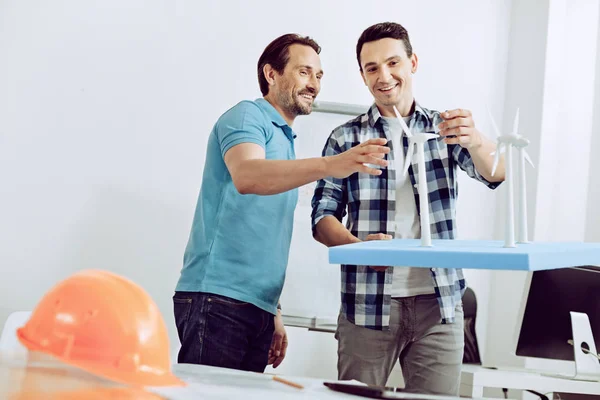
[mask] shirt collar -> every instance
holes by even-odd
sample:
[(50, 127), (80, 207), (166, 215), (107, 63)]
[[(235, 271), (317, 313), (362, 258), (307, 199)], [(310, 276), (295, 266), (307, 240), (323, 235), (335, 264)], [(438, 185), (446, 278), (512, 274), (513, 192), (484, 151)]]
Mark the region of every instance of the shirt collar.
[(279, 112), (264, 98), (259, 98), (254, 101), (263, 109), (274, 124), (280, 127), (284, 126), (288, 126), (287, 122), (283, 118)]
[(282, 116), (266, 99), (262, 98), (257, 98), (255, 101), (259, 106), (267, 115), (272, 122), (274, 124), (279, 127), (287, 134), (294, 138), (297, 136), (295, 133)]
[[(383, 118), (376, 104), (377, 103), (373, 103), (367, 113), (368, 121), (371, 127), (375, 126), (379, 120)], [(411, 115), (411, 119), (423, 117), (431, 121), (432, 117), (429, 112), (422, 108), (418, 102), (414, 100), (415, 105), (415, 109), (413, 114)]]

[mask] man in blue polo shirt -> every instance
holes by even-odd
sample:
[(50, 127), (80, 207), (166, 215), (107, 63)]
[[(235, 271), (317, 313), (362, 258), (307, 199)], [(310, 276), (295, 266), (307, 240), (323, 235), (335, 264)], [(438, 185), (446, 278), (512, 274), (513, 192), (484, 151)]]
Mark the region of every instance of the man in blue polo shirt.
[(257, 70), (259, 83), (263, 97), (254, 101), (242, 101), (222, 115), (216, 123), (209, 137), (203, 179), (180, 278), (173, 297), (175, 318), (181, 346), (177, 362), (202, 364), (261, 372), (270, 364), (277, 368), (285, 356), (287, 341), (278, 304), (284, 281), (293, 226), (293, 215), (297, 200), (297, 187), (329, 176), (343, 178), (357, 172), (378, 175), (382, 170), (365, 165), (388, 166), (384, 156), (389, 152), (386, 139), (373, 139), (357, 145), (346, 152), (335, 156), (295, 160), (294, 133), (291, 127), (296, 116), (310, 114), (323, 74), (319, 58), (320, 46), (310, 38), (288, 33), (276, 39), (266, 47), (258, 62)]

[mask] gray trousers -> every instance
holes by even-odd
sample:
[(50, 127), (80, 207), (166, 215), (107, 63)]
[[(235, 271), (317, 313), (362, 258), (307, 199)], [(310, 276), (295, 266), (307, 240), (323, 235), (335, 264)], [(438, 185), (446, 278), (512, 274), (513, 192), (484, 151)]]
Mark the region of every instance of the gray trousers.
[(461, 304), (456, 307), (456, 323), (443, 325), (436, 296), (432, 294), (404, 298), (392, 299), (390, 326), (390, 331), (379, 331), (357, 326), (347, 320), (340, 314), (338, 321), (338, 326), (335, 336), (338, 341), (338, 379), (343, 380), (354, 379), (371, 385), (384, 386), (397, 360), (399, 360), (405, 383), (405, 390), (416, 393), (459, 395), (460, 375), (464, 345), (464, 316)]

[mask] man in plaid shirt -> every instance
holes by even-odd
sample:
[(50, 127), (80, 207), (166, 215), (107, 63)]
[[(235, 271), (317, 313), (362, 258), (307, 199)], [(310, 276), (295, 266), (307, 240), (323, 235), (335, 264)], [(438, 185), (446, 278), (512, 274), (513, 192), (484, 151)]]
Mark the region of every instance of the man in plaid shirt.
[[(386, 138), (391, 151), (388, 155), (389, 166), (378, 176), (356, 173), (344, 179), (326, 178), (318, 182), (312, 202), (313, 237), (328, 247), (362, 241), (420, 237), (418, 177), (417, 157), (413, 157), (408, 176), (403, 175), (404, 158), (408, 149), (408, 141), (394, 112), (395, 106), (412, 132), (439, 132), (441, 137), (425, 142), (425, 160), (432, 238), (454, 239), (456, 226), (457, 174), (459, 168), (494, 190), (504, 178), (503, 159), (493, 177), (491, 173), (495, 144), (485, 138), (475, 127), (470, 111), (459, 109), (440, 113), (422, 107), (415, 101), (412, 91), (412, 76), (417, 70), (418, 60), (412, 49), (408, 34), (402, 26), (394, 23), (382, 23), (367, 28), (359, 39), (356, 52), (361, 74), (375, 101), (368, 112), (336, 128), (330, 136), (323, 150), (323, 156), (335, 155), (372, 138)], [(355, 379), (370, 384), (384, 386), (396, 361), (400, 361), (407, 391), (457, 395), (464, 344), (462, 298), (465, 286), (462, 270), (403, 266), (396, 268), (359, 265), (341, 265), (341, 307), (336, 334), (338, 342), (338, 379)], [(347, 213), (348, 217), (346, 228), (341, 221)]]

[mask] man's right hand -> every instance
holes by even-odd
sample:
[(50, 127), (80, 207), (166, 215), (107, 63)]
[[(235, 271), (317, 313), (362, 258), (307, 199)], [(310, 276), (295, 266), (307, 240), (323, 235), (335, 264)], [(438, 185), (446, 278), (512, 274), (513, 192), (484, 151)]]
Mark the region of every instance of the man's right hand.
[[(378, 234), (372, 234), (368, 235), (365, 239), (365, 241), (376, 240), (391, 240), (393, 236), (381, 233), (376, 233)], [(390, 267), (380, 266), (370, 266), (370, 268), (376, 270), (374, 271), (380, 272), (385, 271), (385, 270)]]
[(339, 179), (343, 179), (356, 172), (360, 172), (379, 176), (382, 172), (380, 169), (369, 167), (363, 164), (371, 164), (383, 167), (388, 167), (388, 161), (383, 159), (385, 154), (389, 153), (390, 148), (386, 146), (387, 139), (383, 138), (371, 139), (344, 152), (338, 155), (325, 157), (327, 161), (327, 171), (328, 175)]

